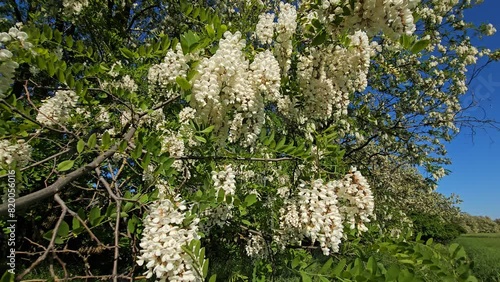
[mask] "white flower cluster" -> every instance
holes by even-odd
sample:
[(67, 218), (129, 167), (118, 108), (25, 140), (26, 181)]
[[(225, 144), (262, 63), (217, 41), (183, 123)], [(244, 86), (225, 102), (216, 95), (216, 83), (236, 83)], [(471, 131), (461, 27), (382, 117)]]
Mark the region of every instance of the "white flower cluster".
[(231, 196), (235, 194), (236, 186), (235, 174), (233, 170), (231, 165), (227, 165), (224, 169), (218, 172), (214, 171), (212, 171), (212, 178), (216, 192), (216, 199), (221, 190), (225, 191), (224, 192), (224, 202), (226, 199), (226, 195), (231, 195)]
[(279, 76), (276, 71), (273, 59), (269, 52), (256, 56), (256, 60), (250, 65), (242, 51), (245, 46), (245, 40), (241, 39), (241, 32), (234, 33), (226, 32), (219, 44), (219, 48), (213, 57), (202, 59), (197, 68), (198, 74), (193, 83), (191, 103), (203, 123), (215, 125), (214, 132), (218, 132), (221, 141), (227, 139), (231, 142), (240, 141), (242, 145), (247, 146), (252, 145), (257, 138), (264, 120), (264, 98), (265, 94), (261, 91), (270, 91), (276, 95), (279, 91)]
[[(183, 157), (185, 154), (185, 146), (183, 138), (182, 140), (182, 135), (178, 132), (174, 132), (168, 129), (163, 131), (162, 135), (163, 139), (161, 143), (161, 151), (169, 153), (171, 157)], [(177, 160), (171, 165), (179, 171), (182, 169), (182, 160)]]
[(83, 9), (89, 5), (89, 1), (87, 0), (63, 0), (64, 13), (68, 16), (77, 15), (79, 15)]
[(334, 181), (333, 185), (341, 203), (339, 209), (344, 218), (349, 224), (351, 229), (357, 229), (362, 232), (367, 231), (365, 223), (370, 222), (370, 218), (374, 216), (374, 199), (369, 185), (365, 177), (355, 168), (352, 168), (342, 181)]
[[(441, 24), (443, 19), (458, 2), (458, 0), (443, 1), (441, 0), (430, 0), (428, 5), (424, 5), (417, 7), (416, 11), (421, 18), (424, 19), (432, 24)], [(463, 23), (461, 20), (459, 23)]]
[(280, 228), (286, 230), (292, 230), (298, 233), (299, 237), (308, 237), (314, 242), (318, 241), (322, 250), (325, 255), (329, 255), (330, 251), (338, 252), (343, 232), (342, 218), (339, 212), (337, 196), (331, 182), (326, 184), (320, 179), (312, 181), (310, 188), (304, 183), (300, 184), (298, 197), (296, 203), (292, 203), (291, 209), (282, 209), (282, 214), (280, 218)]
[(278, 102), (283, 98), (279, 91), (280, 87), (281, 78), (280, 73), (280, 67), (278, 62), (271, 52), (268, 49), (262, 52), (255, 55), (254, 61), (250, 65), (250, 69), (251, 71), (250, 76), (255, 88), (267, 95), (265, 95), (266, 100), (274, 102)]
[(293, 50), (292, 42), (292, 38), (295, 33), (297, 26), (297, 12), (295, 6), (288, 3), (280, 2), (280, 6), (278, 16), (278, 20), (276, 24), (276, 30), (277, 34), (276, 41), (276, 55), (281, 67), (283, 75), (286, 75), (290, 67), (291, 62), (292, 48)]
[(74, 91), (68, 90), (59, 90), (55, 92), (54, 96), (47, 99), (43, 100), (37, 116), (36, 120), (42, 124), (47, 126), (51, 126), (59, 124), (63, 124), (69, 119), (72, 112), (76, 106), (77, 101), (78, 97)]
[[(324, 0), (318, 11), (311, 11), (307, 18), (318, 18), (321, 22), (330, 23), (329, 29), (334, 33), (340, 31), (349, 30), (353, 31), (358, 30), (364, 30), (370, 36), (376, 35), (381, 31), (386, 35), (392, 38), (397, 38), (402, 34), (406, 34), (411, 35), (415, 30), (415, 26), (412, 11), (421, 0), (388, 0), (382, 1), (376, 0), (354, 1), (354, 7), (351, 7), (351, 1), (343, 0)], [(345, 11), (350, 11), (346, 15)], [(337, 22), (340, 18), (340, 23)]]
[(280, 234), (275, 235), (275, 240), (279, 245), (294, 244), (300, 242), (303, 238), (308, 237), (314, 242), (318, 241), (323, 253), (328, 256), (330, 252), (338, 252), (343, 234), (344, 219), (349, 223), (351, 229), (357, 228), (361, 232), (368, 230), (363, 223), (369, 222), (374, 210), (373, 196), (366, 180), (357, 169), (353, 168), (342, 180), (331, 181), (326, 183), (321, 179), (311, 181), (310, 186), (305, 183), (300, 184), (298, 196), (286, 202), (284, 207), (280, 208)]
[(486, 36), (491, 36), (496, 33), (497, 30), (496, 29), (492, 24), (486, 24), (484, 27), (484, 31)]
[(264, 13), (260, 15), (259, 16), (259, 20), (256, 26), (256, 29), (255, 34), (260, 43), (265, 44), (271, 44), (273, 39), (274, 33), (274, 21), (275, 15), (272, 13)]
[[(138, 86), (134, 80), (129, 76), (131, 75), (126, 75), (122, 77), (121, 81), (115, 81), (105, 82), (103, 83), (103, 87), (121, 88), (128, 91), (132, 92), (136, 92), (138, 88)], [(113, 74), (115, 74), (114, 71), (109, 71)]]
[(349, 95), (356, 91), (363, 91), (367, 85), (367, 77), (370, 61), (371, 48), (366, 33), (358, 31), (350, 36), (350, 46), (348, 47), (330, 45), (322, 48), (311, 48), (306, 50), (305, 54), (299, 57), (298, 72), (299, 81), (305, 98), (304, 115), (314, 119), (321, 119), (336, 118), (337, 120), (343, 115), (347, 115), (347, 108), (349, 104)]
[(184, 107), (179, 113), (179, 122), (184, 125), (190, 124), (189, 123), (189, 121), (194, 119), (196, 115), (196, 110), (190, 107)]
[(207, 233), (209, 232), (212, 227), (216, 225), (220, 227), (228, 224), (228, 220), (232, 218), (233, 214), (232, 210), (234, 207), (232, 200), (229, 202), (225, 200), (227, 195), (233, 196), (235, 194), (236, 186), (235, 174), (231, 165), (226, 165), (224, 169), (218, 172), (216, 171), (212, 171), (212, 179), (215, 190), (215, 196), (217, 200), (219, 197), (219, 193), (224, 193), (223, 201), (219, 203), (217, 207), (210, 209), (205, 210), (204, 215), (208, 218), (201, 225), (201, 229)]
[(8, 32), (1, 32), (0, 35), (0, 98), (5, 97), (5, 94), (13, 82), (14, 74), (15, 70), (19, 65), (16, 61), (12, 59), (13, 55), (11, 51), (6, 48), (6, 45), (13, 41), (19, 41), (23, 48), (28, 49), (34, 46), (29, 42), (27, 42), (28, 34), (19, 30), (18, 27), (11, 27)]
[(249, 238), (245, 247), (245, 250), (248, 256), (254, 258), (260, 259), (264, 259), (268, 257), (269, 255), (269, 249), (265, 240), (260, 234), (252, 233), (250, 233)]
[(200, 219), (196, 218), (187, 226), (182, 225), (186, 217), (186, 204), (178, 197), (173, 200), (165, 199), (152, 203), (149, 213), (144, 221), (144, 225), (143, 236), (140, 243), (141, 250), (137, 262), (141, 267), (144, 263), (147, 269), (145, 274), (147, 279), (155, 275), (158, 281), (203, 281), (202, 277), (199, 276), (200, 270), (195, 269), (196, 265), (194, 264), (192, 258), (181, 248), (194, 240), (199, 240), (197, 225)]
[[(149, 69), (148, 76), (149, 83), (153, 86), (150, 90), (157, 91), (166, 91), (168, 86), (176, 83), (176, 77), (186, 77), (189, 67), (188, 62), (193, 59), (192, 55), (184, 55), (180, 44), (176, 44), (176, 50), (169, 50), (166, 55), (163, 62), (159, 64), (154, 65)], [(171, 93), (167, 91), (168, 92), (160, 93), (167, 97), (165, 98), (170, 98)]]
[(13, 144), (7, 140), (0, 140), (0, 168), (6, 168), (10, 165), (15, 161), (17, 167), (22, 167), (26, 166), (29, 161), (31, 155), (32, 147), (28, 144), (22, 139), (16, 140), (18, 142)]

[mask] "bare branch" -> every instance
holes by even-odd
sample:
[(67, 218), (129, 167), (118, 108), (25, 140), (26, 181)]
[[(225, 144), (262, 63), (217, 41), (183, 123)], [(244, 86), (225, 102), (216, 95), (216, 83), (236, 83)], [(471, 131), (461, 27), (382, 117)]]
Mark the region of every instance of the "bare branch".
[[(30, 272), (39, 264), (44, 260), (45, 260), (49, 252), (54, 248), (55, 244), (55, 240), (57, 235), (57, 231), (63, 220), (67, 212), (67, 210), (64, 205), (60, 207), (62, 207), (62, 211), (60, 216), (53, 230), (54, 230), (49, 244), (45, 249), (44, 253), (34, 262), (26, 269), (20, 274), (15, 279), (20, 280), (26, 275)], [(56, 193), (55, 198), (56, 201), (60, 200), (60, 199)]]
[[(91, 162), (83, 166), (68, 174), (60, 176), (52, 185), (27, 195), (21, 197), (16, 200), (16, 207), (18, 212), (22, 211), (27, 208), (32, 206), (57, 193), (65, 188), (68, 184), (99, 166), (102, 162), (111, 157), (118, 151), (118, 145), (115, 144), (108, 150), (97, 157)], [(127, 141), (132, 140), (137, 127), (131, 126), (123, 139)], [(7, 215), (8, 206), (7, 203), (0, 205), (0, 216), (4, 216)]]

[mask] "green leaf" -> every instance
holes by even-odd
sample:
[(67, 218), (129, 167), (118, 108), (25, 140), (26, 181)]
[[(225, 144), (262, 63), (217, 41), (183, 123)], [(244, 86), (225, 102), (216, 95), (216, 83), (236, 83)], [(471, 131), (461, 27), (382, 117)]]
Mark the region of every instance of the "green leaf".
[(126, 203), (123, 208), (123, 211), (126, 212), (130, 210), (134, 205), (134, 203), (132, 202), (126, 202)]
[(103, 134), (102, 139), (102, 145), (104, 150), (108, 149), (110, 147), (111, 141), (110, 135), (108, 131), (107, 131)]
[(323, 30), (315, 36), (311, 44), (313, 46), (317, 46), (325, 42), (326, 40), (326, 35), (327, 35), (325, 31)]
[(337, 275), (335, 276), (340, 276), (340, 275), (342, 272), (347, 263), (347, 261), (345, 258), (339, 261), (339, 262), (334, 268), (332, 272), (332, 274)]
[(61, 43), (62, 39), (62, 34), (59, 30), (55, 29), (57, 30), (54, 30), (54, 39), (57, 43)]
[(202, 143), (206, 143), (207, 141), (204, 137), (195, 135), (194, 138), (200, 142)]
[(430, 44), (430, 40), (424, 39), (425, 40), (420, 40), (414, 43), (412, 47), (411, 46), (411, 51), (413, 54), (417, 54), (418, 53), (424, 49)]
[(56, 70), (55, 69), (54, 64), (53, 62), (49, 60), (50, 61), (45, 62), (47, 63), (47, 71), (49, 75), (50, 76), (54, 76)]
[(57, 231), (57, 234), (61, 237), (66, 237), (69, 233), (69, 225), (64, 221), (62, 221)]
[(251, 223), (251, 222), (245, 219), (242, 219), (241, 221), (244, 225), (249, 226), (253, 225)]
[(412, 36), (406, 35), (408, 34), (403, 34), (400, 38), (400, 43), (403, 47), (405, 49), (410, 49), (414, 41), (414, 37)]
[(275, 135), (274, 131), (273, 131), (268, 139), (264, 141), (264, 145), (267, 146), (269, 146), (274, 139), (274, 135)]
[(218, 275), (214, 274), (210, 277), (209, 282), (216, 282), (216, 278), (217, 276)]
[(63, 69), (59, 68), (57, 71), (57, 79), (62, 83), (66, 83), (66, 77)]
[(135, 231), (136, 225), (136, 221), (134, 219), (130, 219), (129, 221), (128, 219), (127, 225), (127, 229), (129, 233), (133, 234)]
[(136, 54), (130, 50), (126, 48), (121, 48), (119, 49), (123, 56), (124, 56), (129, 59), (135, 58)]
[(459, 246), (460, 245), (456, 243), (452, 243), (449, 247), (448, 249), (450, 254), (451, 255), (453, 256), (455, 252)]
[(188, 81), (191, 81), (198, 73), (199, 72), (195, 69), (193, 69), (189, 71), (186, 78), (187, 78)]
[(206, 259), (204, 262), (202, 269), (203, 277), (205, 278), (208, 274), (209, 259)]
[(44, 57), (40, 55), (36, 57), (36, 63), (39, 69), (40, 68), (41, 70), (45, 70), (47, 65), (46, 66), (46, 62), (44, 58), (42, 58)]
[(179, 86), (180, 86), (182, 90), (186, 91), (190, 89), (191, 89), (191, 85), (186, 78), (179, 76), (177, 78), (176, 76), (176, 81)]
[(77, 151), (79, 154), (83, 152), (82, 151), (84, 150), (85, 145), (85, 141), (82, 140), (84, 139), (80, 139), (77, 144)]
[(61, 245), (59, 244), (64, 244), (64, 242), (61, 237), (57, 236), (56, 237), (54, 241), (55, 243)]
[(53, 230), (49, 230), (48, 232), (44, 233), (42, 237), (45, 239), (50, 241), (52, 237), (53, 233)]
[(368, 260), (366, 267), (366, 268), (369, 272), (373, 274), (374, 273), (376, 273), (376, 271), (378, 268), (376, 260), (372, 257), (371, 256)]
[[(0, 279), (0, 282), (14, 282), (15, 280), (15, 275), (7, 271), (5, 271), (5, 272)], [(211, 279), (210, 282), (212, 282)]]
[(149, 196), (147, 194), (143, 194), (141, 197), (140, 195), (139, 202), (143, 204), (147, 202), (149, 200)]
[(286, 141), (286, 137), (283, 137), (278, 143), (275, 149), (278, 150), (280, 150), (284, 145)]
[(96, 145), (97, 141), (97, 138), (95, 133), (93, 134), (89, 137), (89, 138), (87, 142), (87, 144), (90, 149), (94, 149)]
[(43, 27), (43, 33), (47, 39), (51, 40), (53, 36), (53, 32), (51, 28), (49, 27), (51, 26), (45, 25)]
[(312, 282), (312, 280), (310, 276), (306, 273), (302, 271), (300, 273), (301, 277), (301, 281), (304, 282)]
[(292, 260), (291, 265), (292, 269), (298, 268), (296, 267), (300, 264), (301, 260), (299, 256), (297, 256)]
[(77, 217), (75, 217), (77, 216), (73, 217), (72, 222), (72, 229), (76, 229), (80, 228), (81, 224)]
[(101, 211), (99, 207), (94, 207), (90, 212), (88, 217), (90, 222), (93, 226), (97, 225), (99, 223), (99, 219), (101, 215)]
[(393, 265), (390, 266), (386, 274), (385, 273), (386, 279), (386, 281), (394, 281), (398, 278), (400, 270), (398, 265), (393, 264)]
[(142, 155), (143, 144), (141, 143), (137, 143), (135, 149), (132, 151), (131, 156), (132, 158), (137, 159)]
[(191, 30), (183, 34), (180, 39), (181, 43), (181, 46), (183, 50), (184, 54), (186, 54), (193, 50), (195, 46), (199, 41), (200, 39), (198, 35), (192, 31)]
[(123, 153), (127, 147), (128, 143), (127, 140), (122, 140), (119, 145), (119, 151)]
[(250, 194), (246, 196), (244, 201), (246, 206), (248, 207), (256, 203), (257, 201), (257, 195), (255, 194)]
[(74, 163), (74, 160), (68, 160), (61, 162), (57, 167), (58, 171), (62, 172), (65, 171), (69, 170), (73, 167)]
[(67, 36), (65, 37), (66, 45), (71, 48), (73, 46), (74, 42), (73, 38), (71, 36)]
[(209, 37), (212, 38), (214, 38), (216, 34), (215, 33), (215, 29), (214, 31), (213, 25), (209, 24), (211, 25), (206, 25), (205, 28)]
[(320, 273), (323, 274), (327, 274), (329, 270), (333, 263), (333, 258), (330, 257), (327, 261), (321, 268)]
[(211, 126), (210, 126), (201, 131), (200, 132), (200, 133), (204, 133), (207, 134), (213, 131), (214, 127), (213, 125)]

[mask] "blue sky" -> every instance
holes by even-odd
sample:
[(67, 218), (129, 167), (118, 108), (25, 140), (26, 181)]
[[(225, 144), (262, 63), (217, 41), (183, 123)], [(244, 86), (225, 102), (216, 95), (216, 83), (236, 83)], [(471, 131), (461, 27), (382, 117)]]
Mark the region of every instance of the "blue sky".
[[(460, 206), (463, 211), (475, 215), (484, 215), (494, 218), (500, 218), (500, 131), (493, 129), (488, 129), (477, 127), (474, 134), (469, 129), (464, 129), (447, 147), (449, 156), (452, 160), (453, 164), (447, 167), (453, 172), (438, 183), (438, 192), (448, 195), (452, 193), (458, 194), (463, 202)], [(489, 65), (478, 78), (473, 81), (469, 88), (469, 92), (463, 97), (462, 106), (471, 101), (473, 92), (478, 100), (479, 108), (468, 110), (469, 114), (479, 118), (495, 119), (500, 122), (500, 62), (496, 62)], [(498, 31), (493, 36), (485, 37), (481, 40), (472, 41), (477, 45), (484, 46), (493, 50), (500, 49), (500, 18), (497, 13), (500, 9), (500, 0), (485, 0), (485, 2), (466, 13), (466, 19), (477, 24), (484, 23), (492, 23)]]

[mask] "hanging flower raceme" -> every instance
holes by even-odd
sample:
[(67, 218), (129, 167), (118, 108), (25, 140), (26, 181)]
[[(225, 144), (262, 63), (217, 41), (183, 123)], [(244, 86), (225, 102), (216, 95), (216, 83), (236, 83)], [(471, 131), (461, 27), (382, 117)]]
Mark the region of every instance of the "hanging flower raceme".
[(204, 211), (205, 221), (201, 222), (201, 229), (207, 234), (209, 233), (212, 227), (217, 226), (222, 227), (228, 224), (228, 222), (233, 216), (233, 210), (234, 206), (232, 202), (227, 200), (227, 196), (232, 196), (235, 194), (236, 186), (235, 174), (231, 165), (226, 165), (222, 171), (212, 171), (212, 179), (215, 190), (216, 201), (220, 203), (214, 208), (208, 209)]
[(48, 126), (61, 125), (65, 124), (67, 120), (71, 117), (71, 113), (74, 109), (78, 100), (78, 97), (74, 91), (68, 90), (58, 90), (53, 97), (43, 100), (37, 116), (36, 120), (42, 124)]
[(314, 180), (310, 183), (303, 183), (299, 185), (298, 196), (287, 201), (280, 211), (280, 232), (274, 236), (276, 242), (283, 247), (287, 244), (298, 244), (305, 238), (309, 238), (313, 243), (318, 242), (324, 254), (328, 255), (332, 252), (338, 252), (343, 234), (344, 219), (349, 223), (351, 230), (356, 228), (361, 232), (368, 230), (364, 223), (370, 222), (370, 218), (373, 217), (374, 205), (372, 193), (366, 180), (354, 167), (349, 172), (343, 179), (332, 181), (326, 183), (321, 179)]
[(349, 96), (356, 91), (362, 92), (367, 87), (367, 77), (370, 64), (370, 55), (372, 50), (366, 33), (358, 31), (349, 37), (349, 46), (331, 45), (322, 48), (320, 47), (307, 48), (303, 55), (299, 56), (298, 69), (298, 75), (300, 84), (305, 98), (304, 115), (310, 118), (323, 120), (332, 118), (338, 120), (347, 114), (347, 108), (350, 102)]
[(360, 231), (367, 231), (366, 223), (370, 222), (370, 218), (374, 217), (374, 199), (369, 185), (366, 179), (356, 168), (352, 167), (349, 172), (344, 178), (343, 180), (334, 182), (335, 190), (340, 200), (340, 211), (344, 218), (349, 224), (351, 229), (357, 228)]
[(32, 149), (30, 145), (26, 143), (23, 139), (19, 139), (16, 143), (12, 144), (9, 140), (0, 140), (0, 168), (8, 168), (15, 160), (16, 166), (20, 167), (24, 167), (29, 161), (31, 154)]
[(305, 183), (300, 184), (299, 189), (298, 197), (281, 210), (280, 227), (284, 232), (285, 236), (284, 240), (278, 237), (279, 243), (288, 243), (292, 234), (297, 233), (293, 241), (301, 240), (306, 237), (312, 240), (312, 242), (318, 242), (324, 254), (329, 256), (330, 252), (338, 252), (343, 232), (342, 218), (339, 212), (337, 197), (334, 187), (331, 182), (326, 184), (320, 179), (311, 182), (310, 186)]
[[(31, 49), (33, 46), (33, 44), (27, 41), (28, 37), (28, 34), (24, 32), (19, 30), (21, 24), (17, 24), (15, 27), (10, 28), (8, 32), (0, 32), (0, 98), (4, 98), (8, 89), (10, 88), (10, 86), (14, 81), (15, 70), (17, 69), (19, 65), (16, 61), (14, 53), (15, 53), (15, 49), (20, 47), (26, 49)], [(8, 46), (11, 44), (19, 46)], [(10, 51), (9, 48), (13, 48)]]
[(140, 245), (141, 249), (137, 262), (140, 266), (144, 265), (147, 269), (145, 274), (148, 279), (155, 275), (159, 281), (204, 281), (200, 275), (201, 271), (194, 262), (191, 256), (182, 249), (183, 246), (187, 246), (192, 240), (198, 240), (200, 235), (197, 235), (199, 218), (195, 218), (186, 226), (184, 222), (187, 216), (187, 206), (179, 196), (173, 199), (161, 199), (151, 204), (149, 213), (144, 221), (144, 228)]
[(215, 126), (214, 132), (218, 133), (221, 140), (229, 140), (232, 144), (238, 141), (245, 146), (251, 146), (257, 138), (264, 121), (264, 97), (270, 96), (274, 100), (279, 94), (279, 86), (280, 78), (275, 59), (269, 51), (257, 54), (251, 65), (242, 51), (246, 44), (240, 32), (232, 33), (227, 31), (219, 43), (219, 48), (212, 57), (203, 59), (197, 67), (198, 75), (193, 82), (191, 103), (197, 114), (197, 119), (201, 122)]
[[(421, 0), (390, 0), (380, 1), (376, 0), (356, 1), (334, 0), (324, 0), (320, 6), (315, 9), (311, 9), (305, 17), (306, 23), (310, 23), (310, 19), (317, 19), (321, 22), (327, 24), (328, 30), (333, 34), (347, 30), (353, 31), (358, 30), (365, 30), (370, 37), (376, 35), (382, 31), (386, 36), (398, 39), (400, 35), (405, 34), (411, 35), (416, 29), (412, 11)], [(446, 1), (437, 0), (441, 3)]]

